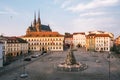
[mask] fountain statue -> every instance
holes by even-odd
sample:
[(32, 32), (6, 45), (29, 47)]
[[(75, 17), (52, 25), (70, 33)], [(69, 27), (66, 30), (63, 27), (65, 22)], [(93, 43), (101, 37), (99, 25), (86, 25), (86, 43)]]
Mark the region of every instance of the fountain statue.
[(79, 71), (87, 69), (87, 65), (82, 63), (78, 63), (77, 64), (76, 59), (73, 53), (72, 45), (70, 45), (70, 49), (68, 53), (67, 54), (65, 61), (65, 62), (58, 64), (57, 69), (60, 71), (68, 71), (66, 72), (75, 71)]

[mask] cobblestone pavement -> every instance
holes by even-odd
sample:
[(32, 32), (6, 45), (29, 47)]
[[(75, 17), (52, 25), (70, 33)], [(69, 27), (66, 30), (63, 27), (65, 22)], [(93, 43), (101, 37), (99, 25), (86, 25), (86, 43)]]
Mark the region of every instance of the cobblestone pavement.
[[(5, 74), (1, 76), (0, 75), (0, 80), (109, 80), (109, 62), (107, 57), (108, 55), (108, 53), (91, 52), (87, 52), (83, 50), (80, 49), (76, 51), (75, 50), (74, 54), (76, 58), (77, 62), (87, 63), (86, 64), (88, 65), (88, 69), (84, 70), (85, 71), (75, 72), (71, 72), (57, 71), (57, 67), (56, 67), (59, 63), (64, 62), (65, 56), (66, 58), (67, 51), (61, 52), (53, 52), (48, 55), (44, 56), (41, 57), (25, 66), (25, 70), (28, 74), (28, 77), (26, 78), (20, 78), (20, 74), (22, 74), (24, 68), (20, 67), (12, 71), (10, 71)], [(119, 80), (120, 78), (120, 68), (119, 59), (112, 56), (110, 59), (110, 80)], [(96, 62), (96, 60), (99, 60), (99, 62)]]

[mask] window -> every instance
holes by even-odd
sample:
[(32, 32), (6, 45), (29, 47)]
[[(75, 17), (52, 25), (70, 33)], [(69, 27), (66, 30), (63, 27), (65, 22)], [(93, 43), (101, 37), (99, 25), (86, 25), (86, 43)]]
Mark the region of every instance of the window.
[(61, 49), (61, 47), (58, 48)]
[(47, 45), (47, 43), (44, 44)]
[(36, 44), (39, 45), (39, 43)]
[(61, 45), (61, 43), (58, 44)]

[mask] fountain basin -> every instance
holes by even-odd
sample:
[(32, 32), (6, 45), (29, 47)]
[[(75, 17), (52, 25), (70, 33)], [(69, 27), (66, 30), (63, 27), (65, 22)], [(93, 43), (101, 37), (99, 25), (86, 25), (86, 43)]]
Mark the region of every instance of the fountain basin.
[(60, 63), (59, 65), (58, 63), (57, 70), (60, 71), (71, 72), (75, 72), (82, 71), (86, 69), (87, 69), (88, 66), (86, 64), (78, 63), (71, 65), (69, 65), (65, 63)]

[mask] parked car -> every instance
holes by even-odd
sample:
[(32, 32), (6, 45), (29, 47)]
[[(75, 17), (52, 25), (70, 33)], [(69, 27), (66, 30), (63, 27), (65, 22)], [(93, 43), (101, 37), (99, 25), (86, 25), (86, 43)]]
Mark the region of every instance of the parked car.
[(44, 51), (40, 54), (42, 55), (48, 52), (46, 51)]
[(37, 58), (39, 56), (37, 55), (32, 55), (31, 58)]
[(24, 61), (31, 61), (31, 58), (25, 58)]
[(28, 77), (28, 74), (26, 73), (20, 75), (21, 78), (25, 78)]

